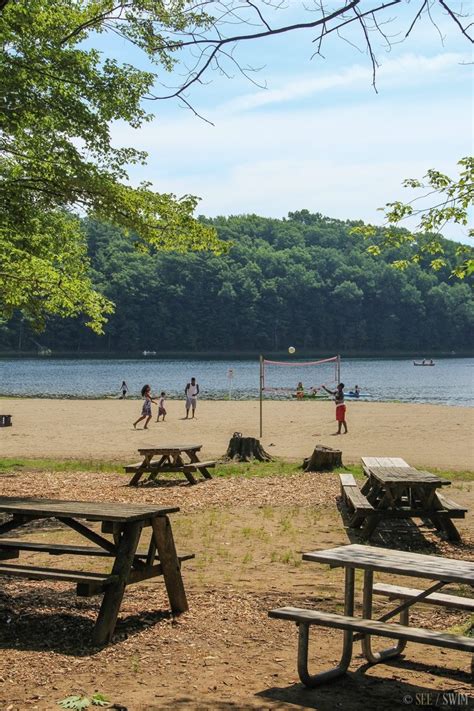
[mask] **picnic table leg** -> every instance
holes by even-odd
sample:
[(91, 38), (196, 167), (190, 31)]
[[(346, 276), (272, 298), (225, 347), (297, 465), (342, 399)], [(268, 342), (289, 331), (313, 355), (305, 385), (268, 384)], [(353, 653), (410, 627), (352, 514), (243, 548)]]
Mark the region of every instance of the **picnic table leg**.
[[(434, 512), (429, 517), (434, 525), (439, 531), (444, 533), (449, 541), (455, 542), (459, 542), (461, 539), (460, 535), (455, 525), (448, 514), (438, 514)], [(436, 509), (441, 509), (444, 507), (439, 500), (436, 491), (432, 490), (430, 498), (431, 508)]]
[[(371, 635), (362, 635), (362, 650), (369, 663), (374, 664), (386, 659), (398, 656), (404, 649), (406, 645), (406, 640), (399, 640), (395, 646), (378, 652), (373, 652), (371, 646)], [(363, 606), (363, 617), (366, 619), (372, 619), (373, 576), (373, 570), (369, 569), (364, 571)], [(407, 607), (400, 612), (400, 624), (408, 625), (409, 621), (409, 612)]]
[[(347, 670), (350, 664), (352, 656), (353, 640), (353, 631), (344, 630), (343, 636), (343, 648), (341, 658), (339, 663), (335, 668), (312, 675), (308, 671), (309, 623), (299, 623), (298, 654), (298, 671), (299, 677), (303, 684), (309, 687), (315, 687), (325, 682), (343, 675)], [(345, 572), (345, 615), (352, 616), (354, 611), (354, 568), (346, 567)]]
[(460, 535), (456, 527), (450, 518), (445, 514), (437, 514), (433, 513), (430, 517), (433, 523), (437, 529), (445, 533), (448, 540), (452, 542), (457, 542), (461, 541)]
[(128, 578), (131, 570), (141, 533), (143, 522), (133, 522), (124, 524), (123, 530), (116, 557), (111, 573), (118, 576), (118, 581), (106, 588), (97, 620), (93, 632), (93, 644), (101, 645), (105, 644), (111, 640), (113, 634)]
[(175, 545), (170, 522), (167, 516), (159, 516), (151, 520), (154, 538), (158, 552), (160, 562), (162, 569), (167, 592), (172, 612), (178, 614), (186, 611), (189, 609), (181, 573), (179, 560), (177, 556)]
[(169, 455), (162, 455), (160, 459), (156, 462), (151, 465), (151, 459), (150, 462), (150, 468), (154, 468), (150, 473), (147, 481), (155, 481), (160, 473), (160, 469), (166, 465), (169, 461)]
[[(188, 451), (187, 453), (192, 463), (199, 463), (200, 461), (195, 451)], [(205, 479), (212, 479), (212, 475), (210, 473), (207, 468), (202, 467), (200, 470)]]
[(140, 479), (144, 472), (148, 468), (151, 459), (151, 455), (146, 455), (142, 463), (133, 476), (129, 483), (129, 486), (137, 486)]

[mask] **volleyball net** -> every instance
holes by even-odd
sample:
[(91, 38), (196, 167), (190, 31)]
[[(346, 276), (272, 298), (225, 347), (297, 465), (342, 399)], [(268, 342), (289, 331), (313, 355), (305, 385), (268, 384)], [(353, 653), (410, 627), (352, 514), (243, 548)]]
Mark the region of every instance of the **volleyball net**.
[(309, 361), (279, 361), (267, 359), (260, 355), (260, 436), (262, 436), (263, 428), (263, 401), (265, 394), (274, 399), (292, 396), (299, 399), (316, 399), (320, 397), (328, 397), (324, 388), (334, 389), (340, 381), (340, 366), (341, 362), (340, 355), (327, 358)]

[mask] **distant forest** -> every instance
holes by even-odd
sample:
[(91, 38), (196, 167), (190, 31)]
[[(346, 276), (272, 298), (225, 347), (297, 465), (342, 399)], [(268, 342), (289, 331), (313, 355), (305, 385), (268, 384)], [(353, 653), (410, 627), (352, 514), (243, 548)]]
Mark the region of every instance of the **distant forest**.
[(394, 259), (407, 257), (409, 246), (375, 257), (367, 253), (367, 242), (350, 231), (358, 222), (337, 220), (304, 211), (290, 213), (287, 219), (270, 219), (252, 215), (200, 220), (215, 225), (221, 239), (231, 244), (229, 251), (221, 256), (204, 253), (168, 253), (145, 254), (136, 250), (133, 241), (114, 228), (88, 219), (84, 221), (96, 284), (117, 306), (106, 327), (104, 336), (96, 336), (79, 321), (51, 319), (43, 333), (35, 334), (18, 316), (0, 324), (0, 351), (36, 352), (40, 346), (56, 353), (99, 352), (137, 354), (143, 350), (192, 352), (280, 351), (291, 345), (317, 353), (374, 353), (411, 351), (423, 354), (435, 351), (469, 351), (473, 346), (474, 304), (471, 285), (449, 277), (455, 261), (455, 242), (443, 241), (450, 266), (434, 273), (426, 263), (414, 264), (401, 273), (388, 264)]

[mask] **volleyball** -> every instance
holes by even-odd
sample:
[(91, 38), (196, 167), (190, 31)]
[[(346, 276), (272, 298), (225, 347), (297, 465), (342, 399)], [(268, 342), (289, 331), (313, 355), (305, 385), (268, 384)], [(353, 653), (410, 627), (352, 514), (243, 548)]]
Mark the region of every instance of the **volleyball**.
[(294, 348), (296, 347), (291, 346), (288, 348), (288, 352), (291, 354), (294, 354), (296, 349)]

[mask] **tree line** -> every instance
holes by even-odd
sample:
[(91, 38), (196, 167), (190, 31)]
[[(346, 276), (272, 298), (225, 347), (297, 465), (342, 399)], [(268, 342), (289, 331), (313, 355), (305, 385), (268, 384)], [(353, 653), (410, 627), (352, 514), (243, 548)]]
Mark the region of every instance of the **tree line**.
[(443, 239), (446, 265), (435, 271), (429, 268), (430, 254), (402, 270), (394, 269), (390, 262), (410, 259), (409, 243), (375, 256), (367, 252), (367, 242), (353, 231), (363, 223), (334, 219), (302, 210), (280, 220), (253, 215), (210, 218), (199, 218), (203, 226), (212, 227), (229, 249), (219, 255), (209, 252), (142, 252), (140, 243), (114, 227), (89, 218), (82, 220), (92, 267), (90, 277), (96, 288), (115, 304), (115, 312), (109, 317), (103, 337), (91, 332), (80, 319), (49, 318), (45, 331), (36, 335), (18, 313), (0, 325), (0, 349), (4, 351), (34, 351), (41, 346), (55, 353), (81, 353), (138, 354), (142, 350), (202, 352), (280, 351), (291, 345), (316, 352), (335, 352), (466, 351), (473, 347), (474, 303), (470, 282), (452, 279), (458, 244)]

